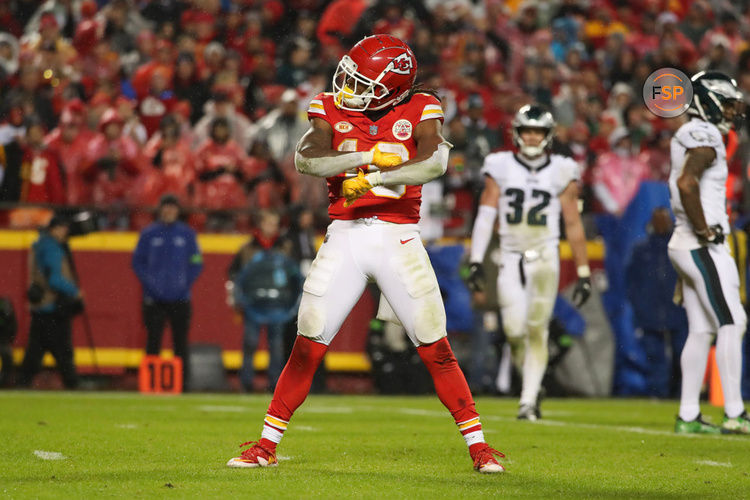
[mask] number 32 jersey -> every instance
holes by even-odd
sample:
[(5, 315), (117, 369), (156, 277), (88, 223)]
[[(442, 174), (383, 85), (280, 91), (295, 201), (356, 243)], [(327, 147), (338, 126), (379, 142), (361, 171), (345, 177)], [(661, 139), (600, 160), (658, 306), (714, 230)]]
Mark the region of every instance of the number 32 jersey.
[[(332, 93), (320, 93), (312, 100), (308, 109), (308, 119), (321, 118), (330, 124), (334, 133), (332, 148), (339, 151), (372, 151), (377, 144), (380, 151), (398, 154), (404, 163), (417, 155), (417, 144), (413, 137), (414, 128), (422, 121), (432, 119), (443, 121), (443, 112), (438, 99), (427, 93), (416, 93), (407, 101), (392, 108), (377, 121), (371, 121), (365, 113), (345, 111), (336, 107)], [(389, 222), (407, 224), (418, 222), (421, 200), (421, 186), (377, 186), (349, 207), (344, 207), (344, 199), (341, 195), (341, 188), (344, 180), (357, 174), (357, 168), (327, 179), (329, 199), (329, 215), (331, 219), (349, 220), (374, 217)], [(359, 167), (365, 172), (378, 170), (374, 165)]]
[(557, 244), (559, 239), (560, 214), (561, 210), (559, 196), (571, 182), (580, 178), (580, 170), (578, 165), (573, 159), (558, 155), (550, 155), (545, 162), (535, 168), (528, 164), (520, 156), (508, 151), (489, 154), (485, 159), (482, 173), (491, 177), (501, 189), (498, 208), (500, 244), (503, 250), (519, 252)]

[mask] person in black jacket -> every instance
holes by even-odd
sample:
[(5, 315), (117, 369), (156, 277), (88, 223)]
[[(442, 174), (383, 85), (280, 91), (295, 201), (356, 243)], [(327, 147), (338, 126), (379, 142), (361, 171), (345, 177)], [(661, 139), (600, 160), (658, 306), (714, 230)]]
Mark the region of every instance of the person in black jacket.
[(30, 262), (31, 285), (27, 293), (31, 308), (31, 320), (28, 344), (22, 364), (18, 385), (24, 387), (30, 386), (35, 375), (40, 371), (43, 357), (46, 351), (51, 352), (61, 373), (65, 387), (71, 389), (77, 387), (78, 381), (73, 355), (72, 336), (72, 320), (74, 315), (82, 310), (82, 294), (76, 282), (71, 256), (66, 244), (69, 232), (69, 220), (60, 216), (54, 216), (31, 249)]
[(0, 297), (0, 361), (2, 364), (2, 368), (0, 372), (0, 387), (9, 386), (12, 382), (13, 367), (12, 344), (15, 338), (17, 330), (17, 321), (12, 301), (6, 297)]

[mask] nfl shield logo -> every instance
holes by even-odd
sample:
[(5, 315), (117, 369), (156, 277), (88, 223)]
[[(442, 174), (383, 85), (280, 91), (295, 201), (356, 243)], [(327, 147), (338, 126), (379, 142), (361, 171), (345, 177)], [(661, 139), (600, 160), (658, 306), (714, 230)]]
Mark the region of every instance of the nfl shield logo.
[(369, 130), (370, 135), (377, 135), (378, 131), (378, 126), (376, 125), (370, 125)]

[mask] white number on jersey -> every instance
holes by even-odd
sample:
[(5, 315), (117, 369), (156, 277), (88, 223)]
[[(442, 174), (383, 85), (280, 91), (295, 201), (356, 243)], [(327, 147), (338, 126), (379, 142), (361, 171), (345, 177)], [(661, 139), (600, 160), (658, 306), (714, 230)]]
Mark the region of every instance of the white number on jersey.
[[(380, 151), (399, 155), (402, 161), (405, 162), (409, 160), (409, 153), (406, 147), (401, 143), (383, 142), (378, 142), (370, 151), (374, 150), (376, 146)], [(402, 185), (388, 187), (382, 186), (374, 187), (371, 191), (375, 196), (400, 199), (406, 192), (406, 187)], [(357, 151), (357, 139), (352, 138), (344, 139), (338, 146), (339, 151), (344, 151), (353, 152)], [(355, 177), (357, 174), (357, 167), (346, 172), (347, 177)], [(368, 165), (368, 172), (379, 170), (375, 165)]]

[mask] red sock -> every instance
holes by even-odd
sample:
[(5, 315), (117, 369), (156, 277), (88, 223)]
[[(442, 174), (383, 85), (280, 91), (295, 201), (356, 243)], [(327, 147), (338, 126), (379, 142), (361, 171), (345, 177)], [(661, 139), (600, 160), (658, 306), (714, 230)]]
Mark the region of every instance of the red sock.
[(439, 399), (450, 412), (469, 446), (485, 442), (484, 438), (473, 398), (465, 378), (458, 364), (446, 337), (432, 344), (417, 347), (418, 353), (431, 375)]
[(260, 444), (270, 451), (275, 451), (276, 445), (280, 440), (293, 413), (304, 401), (309, 392), (314, 374), (328, 349), (327, 345), (316, 342), (302, 336), (298, 336), (293, 347), (290, 357), (279, 378), (264, 423), (264, 427)]

